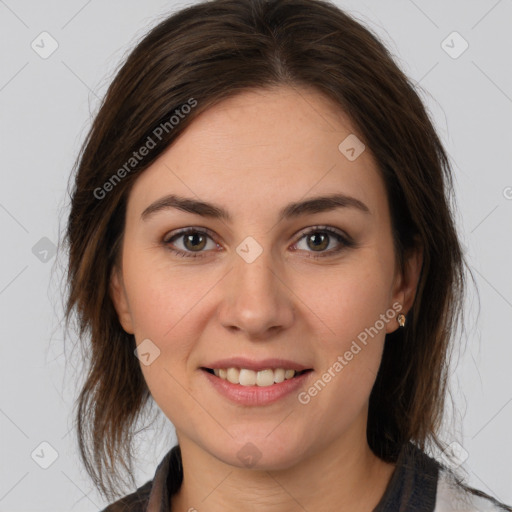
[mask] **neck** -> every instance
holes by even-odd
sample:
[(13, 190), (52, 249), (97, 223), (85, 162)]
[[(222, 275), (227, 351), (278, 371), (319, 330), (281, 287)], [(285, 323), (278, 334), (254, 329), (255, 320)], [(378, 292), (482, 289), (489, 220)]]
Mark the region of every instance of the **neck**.
[(188, 512), (206, 509), (210, 512), (232, 512), (246, 509), (248, 503), (254, 512), (303, 512), (307, 510), (331, 510), (357, 512), (371, 512), (382, 498), (395, 466), (384, 462), (373, 454), (366, 441), (366, 437), (339, 439), (289, 468), (277, 470), (261, 470), (236, 467), (223, 462), (204, 450), (188, 438), (179, 436), (183, 469), (183, 481), (179, 492), (172, 497), (171, 512)]

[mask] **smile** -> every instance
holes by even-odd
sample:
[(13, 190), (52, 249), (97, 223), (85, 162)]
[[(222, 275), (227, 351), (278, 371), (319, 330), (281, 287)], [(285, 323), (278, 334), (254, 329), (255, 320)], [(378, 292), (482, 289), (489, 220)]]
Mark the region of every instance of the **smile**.
[(253, 406), (261, 406), (270, 404), (299, 391), (314, 370), (310, 369), (300, 371), (292, 370), (287, 370), (280, 368), (255, 371), (242, 368), (212, 369), (203, 367), (201, 372), (206, 378), (214, 391), (238, 405)]
[(265, 387), (280, 383), (293, 378), (298, 375), (310, 370), (297, 371), (292, 369), (287, 369), (279, 368), (273, 369), (269, 368), (258, 371), (254, 371), (250, 369), (230, 367), (232, 368), (226, 368), (204, 369), (216, 376), (233, 384), (238, 384), (244, 386), (255, 386)]

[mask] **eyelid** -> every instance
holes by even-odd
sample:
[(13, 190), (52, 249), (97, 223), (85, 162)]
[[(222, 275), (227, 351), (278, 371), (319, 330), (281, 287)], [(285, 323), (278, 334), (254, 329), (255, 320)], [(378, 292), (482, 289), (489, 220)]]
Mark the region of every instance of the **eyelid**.
[(350, 236), (342, 230), (333, 226), (327, 225), (314, 225), (304, 229), (298, 232), (295, 236), (299, 240), (305, 235), (315, 232), (319, 232), (326, 231), (332, 233), (338, 234), (349, 242), (352, 240)]
[(211, 230), (207, 228), (203, 227), (195, 226), (191, 226), (173, 231), (165, 234), (163, 238), (164, 243), (168, 243), (172, 239), (181, 235), (189, 234), (187, 233), (191, 232), (195, 232), (207, 234), (214, 241), (217, 235)]

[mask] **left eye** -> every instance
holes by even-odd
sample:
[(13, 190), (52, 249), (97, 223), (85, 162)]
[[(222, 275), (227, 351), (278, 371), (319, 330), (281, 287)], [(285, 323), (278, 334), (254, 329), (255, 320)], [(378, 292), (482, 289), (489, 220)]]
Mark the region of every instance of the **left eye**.
[[(335, 230), (327, 227), (320, 228), (315, 228), (304, 233), (302, 235), (299, 240), (295, 245), (300, 249), (309, 252), (318, 253), (320, 254), (310, 254), (309, 257), (323, 257), (338, 253), (346, 247), (352, 247), (355, 245), (351, 239)], [(330, 246), (333, 239), (337, 241), (338, 247), (330, 250), (325, 250)], [(301, 240), (305, 240), (306, 249), (302, 249), (299, 247)]]
[[(331, 228), (325, 227), (317, 227), (302, 234), (293, 247), (308, 252), (317, 253), (319, 254), (311, 254), (307, 257), (320, 257), (327, 256), (338, 253), (346, 247), (353, 247), (355, 244), (350, 238)], [(204, 252), (208, 249), (208, 240), (211, 244), (210, 249), (214, 249), (219, 246), (213, 239), (211, 234), (206, 231), (194, 228), (190, 228), (177, 233), (170, 237), (165, 239), (163, 243), (175, 254), (182, 257), (202, 257)], [(333, 239), (337, 242), (338, 247), (333, 249), (325, 250), (331, 246)], [(306, 244), (306, 249), (298, 247), (303, 239)], [(175, 240), (181, 240), (182, 248), (176, 246)]]

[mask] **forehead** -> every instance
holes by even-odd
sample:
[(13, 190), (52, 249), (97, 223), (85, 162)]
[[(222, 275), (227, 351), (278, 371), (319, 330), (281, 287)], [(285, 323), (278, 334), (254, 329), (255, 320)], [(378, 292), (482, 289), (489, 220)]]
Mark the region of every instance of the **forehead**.
[(368, 205), (372, 215), (387, 207), (384, 184), (369, 148), (364, 149), (356, 159), (349, 159), (344, 152), (350, 145), (359, 153), (363, 147), (348, 116), (332, 101), (315, 91), (283, 87), (243, 92), (212, 107), (199, 115), (162, 155), (136, 180), (128, 204), (140, 212), (151, 202), (166, 194), (174, 193), (222, 204), (236, 215), (253, 215), (256, 211), (272, 213), (274, 205), (277, 212), (282, 204), (309, 196), (339, 192), (356, 197)]

